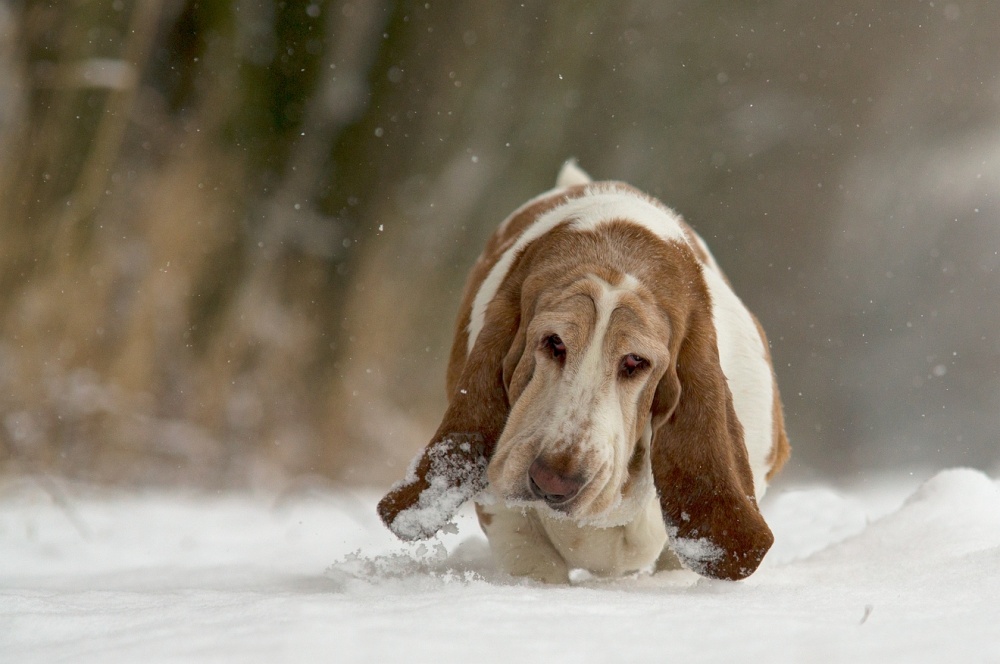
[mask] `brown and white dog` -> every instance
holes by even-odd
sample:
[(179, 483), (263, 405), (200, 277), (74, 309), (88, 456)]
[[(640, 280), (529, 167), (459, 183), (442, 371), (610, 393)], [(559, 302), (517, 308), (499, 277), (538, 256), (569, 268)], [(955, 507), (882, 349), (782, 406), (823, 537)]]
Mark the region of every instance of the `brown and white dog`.
[(406, 475), (378, 505), (382, 520), (402, 539), (421, 539), (437, 533), (466, 499), (475, 499), (479, 520), (500, 565), (511, 574), (564, 583), (575, 568), (610, 577), (643, 569), (676, 567), (678, 562), (705, 576), (740, 580), (755, 571), (774, 539), (756, 504), (790, 453), (765, 333), (734, 293), (700, 237), (674, 211), (626, 184), (593, 181), (571, 161), (559, 173), (556, 188), (526, 203), (501, 224), (474, 267), (465, 290), (447, 374), (449, 404), (437, 433)]

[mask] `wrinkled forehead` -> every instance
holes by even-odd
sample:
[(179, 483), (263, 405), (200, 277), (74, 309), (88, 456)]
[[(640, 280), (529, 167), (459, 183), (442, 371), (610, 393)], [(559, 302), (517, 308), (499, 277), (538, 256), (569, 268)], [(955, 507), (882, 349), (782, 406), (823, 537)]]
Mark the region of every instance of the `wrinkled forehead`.
[(643, 352), (653, 354), (666, 344), (669, 333), (669, 322), (658, 309), (652, 292), (640, 281), (630, 274), (601, 275), (586, 273), (565, 287), (549, 289), (541, 294), (532, 326), (540, 333), (547, 330), (576, 338), (578, 342), (588, 343), (598, 337), (613, 345), (624, 343), (636, 346), (628, 352)]

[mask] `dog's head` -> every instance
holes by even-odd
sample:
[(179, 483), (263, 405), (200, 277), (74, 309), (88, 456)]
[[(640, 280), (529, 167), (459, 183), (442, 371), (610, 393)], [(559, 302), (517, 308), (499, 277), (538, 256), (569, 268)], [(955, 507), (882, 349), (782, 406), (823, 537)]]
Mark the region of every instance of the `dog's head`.
[(602, 231), (584, 238), (577, 232), (555, 233), (549, 250), (567, 257), (535, 270), (522, 286), (522, 316), (514, 344), (503, 360), (503, 378), (510, 405), (508, 420), (487, 470), (492, 494), (508, 502), (534, 502), (539, 509), (589, 525), (612, 526), (630, 520), (652, 496), (650, 457), (651, 410), (657, 386), (670, 364), (670, 319), (659, 307), (654, 293), (634, 275), (610, 268), (607, 254), (596, 264), (580, 254), (610, 251)]

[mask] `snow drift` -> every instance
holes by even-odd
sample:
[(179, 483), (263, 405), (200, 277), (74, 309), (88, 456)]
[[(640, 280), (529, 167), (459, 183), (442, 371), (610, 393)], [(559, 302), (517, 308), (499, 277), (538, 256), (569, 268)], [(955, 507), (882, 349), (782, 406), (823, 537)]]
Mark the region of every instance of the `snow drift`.
[(762, 506), (777, 542), (758, 572), (744, 582), (711, 581), (683, 571), (604, 582), (580, 573), (572, 586), (550, 587), (504, 575), (493, 567), (487, 545), (467, 508), (458, 514), (458, 531), (421, 544), (401, 544), (383, 528), (374, 511), (375, 495), (338, 491), (305, 491), (270, 499), (247, 495), (111, 494), (77, 488), (70, 517), (29, 481), (10, 481), (0, 487), (0, 645), (4, 662), (263, 661), (506, 661), (555, 657), (562, 661), (733, 661), (1000, 661), (1000, 486), (980, 471), (960, 469), (940, 472), (923, 483), (885, 477), (849, 491), (816, 487), (772, 492)]

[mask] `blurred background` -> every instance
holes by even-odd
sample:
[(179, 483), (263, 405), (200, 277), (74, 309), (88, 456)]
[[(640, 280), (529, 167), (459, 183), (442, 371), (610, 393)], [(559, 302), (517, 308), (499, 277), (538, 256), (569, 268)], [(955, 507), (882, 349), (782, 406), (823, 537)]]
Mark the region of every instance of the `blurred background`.
[(497, 223), (524, 200), (552, 186), (561, 162), (572, 155), (596, 178), (627, 180), (676, 208), (700, 232), (770, 336), (794, 451), (789, 477), (842, 477), (959, 464), (997, 471), (1000, 461), (1000, 3), (834, 0), (825, 3), (628, 0), (597, 2), (444, 2), (277, 0), (0, 0), (0, 473), (45, 472), (102, 483), (261, 486), (307, 477), (376, 485), (392, 481), (433, 432), (444, 407), (444, 371), (458, 299), (467, 270)]

